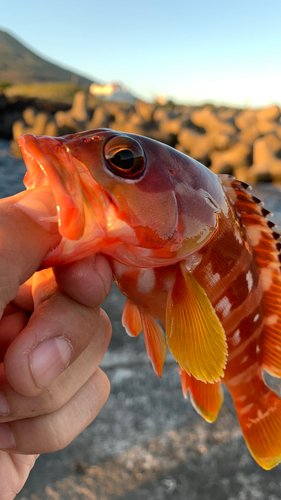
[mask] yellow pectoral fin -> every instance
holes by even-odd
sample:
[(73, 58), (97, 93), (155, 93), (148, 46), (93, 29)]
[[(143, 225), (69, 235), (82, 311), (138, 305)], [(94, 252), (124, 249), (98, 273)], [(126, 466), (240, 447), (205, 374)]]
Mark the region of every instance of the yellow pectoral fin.
[(223, 328), (204, 290), (191, 274), (186, 269), (183, 263), (179, 263), (175, 284), (168, 296), (166, 320), (166, 334), (168, 346), (174, 357), (179, 364), (181, 368), (198, 380), (205, 382), (213, 383), (218, 381), (223, 377), (227, 354), (227, 347), (225, 335)]

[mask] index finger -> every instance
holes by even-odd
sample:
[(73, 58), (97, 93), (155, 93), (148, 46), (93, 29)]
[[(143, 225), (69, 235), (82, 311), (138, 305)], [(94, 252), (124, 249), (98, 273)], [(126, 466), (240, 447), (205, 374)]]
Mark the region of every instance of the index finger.
[(57, 245), (61, 238), (58, 232), (54, 234), (54, 231), (50, 232), (44, 228), (26, 213), (20, 206), (25, 204), (29, 196), (32, 196), (34, 201), (38, 198), (38, 202), (50, 216), (54, 215), (54, 208), (48, 187), (44, 187), (30, 192), (22, 193), (6, 199), (1, 200), (0, 205), (0, 313), (5, 307), (15, 296), (20, 285), (26, 281), (39, 267), (48, 251)]

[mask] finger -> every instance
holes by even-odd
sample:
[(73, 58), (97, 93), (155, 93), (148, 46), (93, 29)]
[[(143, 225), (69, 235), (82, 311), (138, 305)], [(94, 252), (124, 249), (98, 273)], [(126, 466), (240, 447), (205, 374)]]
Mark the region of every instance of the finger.
[(0, 362), (2, 362), (7, 349), (14, 339), (19, 333), (26, 325), (28, 321), (29, 314), (11, 302), (5, 309), (2, 317), (0, 323)]
[(112, 270), (108, 261), (103, 255), (93, 255), (76, 262), (55, 268), (54, 271), (57, 283), (61, 291), (62, 291), (78, 302), (80, 302), (90, 307), (93, 307), (100, 304), (105, 300), (110, 291), (112, 283)]
[(1, 466), (0, 471), (1, 497), (4, 500), (13, 500), (18, 493), (20, 492), (28, 477), (30, 472), (34, 465), (36, 460), (39, 455), (29, 455), (9, 454), (0, 450), (0, 462)]
[[(0, 313), (5, 307), (15, 296), (18, 290), (19, 286), (23, 283), (37, 270), (48, 251), (59, 243), (61, 236), (57, 233), (53, 234), (47, 231), (36, 222), (22, 209), (8, 201), (2, 200), (0, 204), (0, 239), (1, 243), (0, 266)], [(41, 206), (45, 206), (45, 212), (47, 212), (52, 216), (54, 211), (54, 207), (49, 205), (49, 188), (41, 188), (38, 195)], [(46, 192), (46, 203), (44, 205)]]
[(27, 311), (33, 311), (34, 307), (33, 297), (32, 292), (32, 287), (33, 277), (29, 279), (19, 287), (18, 291), (16, 295), (13, 300), (13, 303), (17, 305), (19, 307), (26, 310)]
[[(99, 307), (92, 308), (74, 300), (58, 289), (51, 268), (34, 274), (33, 279), (33, 291), (35, 310), (31, 317), (27, 326), (13, 342), (8, 349), (5, 356), (4, 363), (7, 380), (16, 391), (26, 396), (35, 396), (52, 383), (59, 374), (81, 354), (97, 331), (99, 320)], [(89, 266), (87, 258), (81, 266), (72, 264), (71, 269), (84, 269), (83, 273), (86, 274), (86, 269), (90, 267), (89, 274), (93, 282), (94, 294), (94, 302), (101, 303), (106, 297), (106, 292), (111, 284), (111, 270), (106, 260), (101, 257), (95, 265)], [(84, 300), (83, 289), (79, 283), (81, 272), (79, 271), (70, 281), (70, 288), (76, 284), (77, 288), (76, 299)], [(100, 268), (106, 268), (108, 281), (107, 286), (100, 276)], [(67, 277), (64, 284), (64, 291), (67, 292)]]
[(45, 453), (59, 450), (65, 447), (93, 421), (100, 411), (108, 398), (110, 386), (107, 376), (98, 368), (93, 375), (66, 405), (61, 409), (50, 414), (8, 423), (0, 424), (0, 448), (4, 449), (10, 452), (29, 454)]
[(104, 311), (101, 311), (99, 328), (97, 333), (88, 346), (76, 360), (60, 375), (55, 380), (47, 389), (37, 396), (31, 397), (26, 397), (21, 395), (12, 388), (5, 377), (4, 370), (0, 371), (0, 384), (1, 388), (0, 395), (0, 423), (41, 415), (53, 412), (63, 407), (87, 381), (94, 373), (100, 364), (109, 344), (111, 336), (111, 324), (108, 317)]
[(48, 291), (40, 290), (42, 302), (35, 298), (37, 306), (30, 319), (28, 324), (8, 348), (4, 360), (5, 373), (8, 381), (16, 391), (26, 396), (35, 396), (52, 383), (58, 375), (80, 355), (90, 342), (98, 330), (100, 309), (87, 307), (75, 301), (57, 290), (51, 292), (48, 297)]

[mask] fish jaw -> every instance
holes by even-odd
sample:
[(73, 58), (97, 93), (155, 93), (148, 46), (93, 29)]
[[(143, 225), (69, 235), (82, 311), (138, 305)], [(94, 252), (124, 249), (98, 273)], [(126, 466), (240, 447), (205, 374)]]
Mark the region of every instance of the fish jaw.
[(55, 264), (61, 264), (85, 257), (100, 250), (106, 237), (106, 207), (101, 188), (84, 165), (67, 153), (67, 148), (60, 139), (41, 136), (37, 138), (31, 134), (27, 134), (19, 138), (18, 142), (27, 168), (27, 172), (24, 179), (24, 183), (28, 190), (49, 185), (55, 199), (57, 216), (58, 230), (62, 237), (60, 244), (47, 255), (43, 264), (43, 268)]

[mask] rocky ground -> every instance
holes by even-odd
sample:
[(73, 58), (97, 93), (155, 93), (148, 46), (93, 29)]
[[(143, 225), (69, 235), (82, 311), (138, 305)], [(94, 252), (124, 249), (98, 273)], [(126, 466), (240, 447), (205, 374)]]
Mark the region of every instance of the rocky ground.
[(244, 181), (255, 182), (281, 182), (281, 115), (280, 108), (274, 105), (260, 110), (207, 106), (182, 106), (170, 104), (162, 106), (137, 100), (134, 104), (100, 101), (93, 106), (89, 106), (89, 96), (80, 90), (75, 96), (71, 107), (33, 99), (8, 99), (4, 94), (0, 95), (0, 137), (12, 139), (11, 144), (14, 154), (19, 154), (16, 139), (24, 133), (42, 134), (56, 136), (79, 131), (105, 127), (129, 133), (144, 135), (168, 144), (196, 159), (212, 169), (216, 173), (229, 173)]
[[(218, 418), (214, 424), (208, 424), (194, 411), (189, 401), (183, 399), (176, 365), (170, 355), (166, 362), (162, 379), (156, 377), (146, 356), (142, 334), (136, 339), (129, 338), (122, 327), (120, 320), (125, 297), (114, 287), (104, 306), (110, 317), (113, 325), (113, 338), (102, 365), (111, 380), (111, 394), (107, 403), (97, 419), (66, 449), (59, 452), (40, 456), (24, 488), (16, 500), (234, 500), (281, 500), (281, 485), (280, 466), (270, 471), (264, 471), (253, 461), (244, 443), (230, 396), (225, 390), (225, 401)], [(22, 179), (25, 169), (23, 162), (11, 157), (8, 141), (0, 141), (0, 196), (6, 196), (22, 189)], [(265, 207), (275, 212), (274, 222), (281, 223), (280, 191), (275, 186), (259, 184), (254, 190), (254, 194), (265, 200)], [(280, 393), (279, 383), (271, 379), (270, 384)]]

